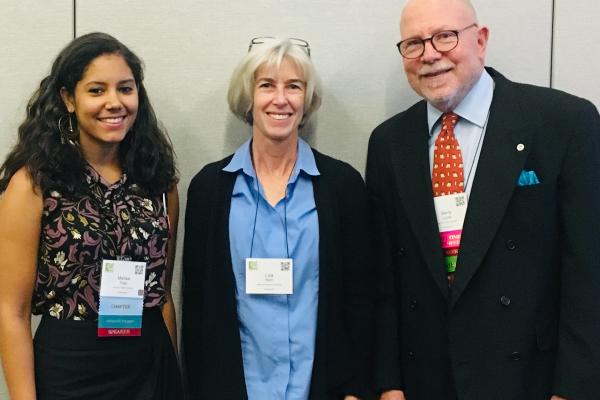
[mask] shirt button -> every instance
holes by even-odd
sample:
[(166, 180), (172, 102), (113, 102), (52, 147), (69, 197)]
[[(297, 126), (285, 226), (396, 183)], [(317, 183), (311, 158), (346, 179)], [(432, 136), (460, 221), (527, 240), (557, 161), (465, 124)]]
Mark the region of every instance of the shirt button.
[(415, 360), (415, 353), (411, 351), (410, 350), (407, 354), (409, 359), (411, 360)]
[(509, 359), (513, 361), (517, 361), (521, 360), (522, 357), (520, 352), (514, 352), (510, 354)]
[(399, 256), (403, 256), (406, 252), (406, 249), (404, 247), (400, 247), (397, 252), (398, 257)]
[(510, 298), (506, 296), (502, 296), (500, 299), (500, 302), (503, 306), (508, 307), (510, 305), (511, 301), (511, 299)]
[(508, 240), (507, 242), (506, 240), (506, 248), (511, 251), (512, 251), (516, 250), (517, 246), (517, 244), (516, 242), (512, 240)]
[(410, 309), (415, 310), (417, 306), (417, 300), (414, 299), (410, 301), (410, 306), (409, 304)]

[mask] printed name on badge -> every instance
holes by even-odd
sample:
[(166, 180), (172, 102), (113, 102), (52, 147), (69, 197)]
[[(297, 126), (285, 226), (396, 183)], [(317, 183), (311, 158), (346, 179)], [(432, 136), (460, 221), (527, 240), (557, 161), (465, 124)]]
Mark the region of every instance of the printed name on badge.
[(293, 294), (293, 260), (289, 258), (246, 258), (246, 271), (245, 275), (246, 281), (246, 294)]

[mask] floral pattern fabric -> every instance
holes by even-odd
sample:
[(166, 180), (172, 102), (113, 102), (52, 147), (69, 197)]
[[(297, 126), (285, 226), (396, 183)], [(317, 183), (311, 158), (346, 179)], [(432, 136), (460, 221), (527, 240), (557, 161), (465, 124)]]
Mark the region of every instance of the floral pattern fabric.
[(128, 182), (125, 173), (117, 183), (109, 184), (89, 165), (86, 177), (89, 188), (87, 195), (76, 197), (65, 195), (59, 190), (46, 190), (44, 194), (44, 206), (42, 220), (37, 277), (32, 304), (34, 314), (48, 314), (58, 319), (83, 320), (97, 320), (98, 313), (102, 259), (121, 259), (147, 262), (146, 273), (144, 307), (161, 306), (165, 300), (167, 249), (169, 234), (168, 218), (161, 198), (151, 198), (136, 184)]

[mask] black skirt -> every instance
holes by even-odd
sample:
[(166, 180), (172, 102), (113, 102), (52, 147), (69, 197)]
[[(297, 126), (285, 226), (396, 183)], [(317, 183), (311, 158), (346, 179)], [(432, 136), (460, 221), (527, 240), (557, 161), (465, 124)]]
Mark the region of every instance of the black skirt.
[(58, 320), (49, 316), (44, 316), (36, 332), (34, 341), (35, 375), (38, 400), (95, 399), (110, 400), (114, 399), (133, 400), (175, 400), (183, 398), (182, 387), (177, 358), (158, 306), (150, 309), (144, 309), (142, 324), (142, 337), (97, 337), (97, 322)]

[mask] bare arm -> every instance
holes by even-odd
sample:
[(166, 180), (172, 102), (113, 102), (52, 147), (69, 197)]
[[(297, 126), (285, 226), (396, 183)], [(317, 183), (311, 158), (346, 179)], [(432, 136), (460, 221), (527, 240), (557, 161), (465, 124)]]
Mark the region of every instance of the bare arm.
[(12, 178), (6, 190), (0, 199), (0, 252), (2, 256), (0, 266), (0, 351), (5, 376), (11, 399), (16, 400), (35, 399), (34, 357), (31, 330), (31, 299), (37, 271), (37, 259), (43, 204), (43, 200), (39, 191), (35, 189), (27, 172), (22, 168)]
[(167, 207), (170, 223), (170, 238), (168, 244), (167, 267), (167, 278), (165, 282), (166, 288), (166, 301), (162, 308), (162, 314), (174, 347), (177, 352), (177, 334), (176, 313), (174, 304), (171, 293), (171, 286), (175, 256), (179, 210), (179, 200), (176, 186), (168, 193), (167, 203)]

